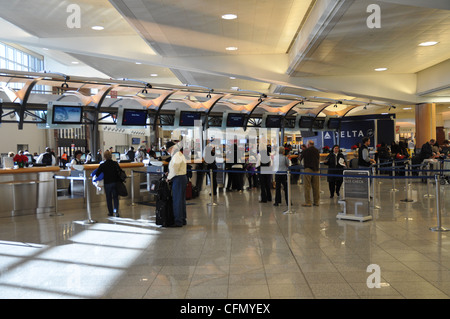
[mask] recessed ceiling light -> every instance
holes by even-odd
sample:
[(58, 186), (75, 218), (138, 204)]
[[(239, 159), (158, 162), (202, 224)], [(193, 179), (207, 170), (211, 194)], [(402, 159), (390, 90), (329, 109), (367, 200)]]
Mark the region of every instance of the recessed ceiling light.
[(159, 75), (154, 73), (153, 74), (149, 74), (151, 75), (149, 76), (156, 77)]
[(375, 71), (379, 72), (384, 71), (385, 71), (389, 68), (377, 68), (373, 70), (375, 70)]
[(79, 62), (77, 61), (73, 61), (70, 63), (75, 64), (79, 64)]
[(428, 42), (423, 42), (418, 45), (421, 46), (433, 46), (439, 43), (436, 41), (426, 41)]
[(102, 26), (92, 26), (91, 29), (98, 31), (104, 30), (104, 27)]
[(135, 62), (135, 64), (139, 65), (143, 63), (140, 62)]
[(237, 15), (233, 14), (224, 14), (223, 16), (222, 14), (222, 19), (228, 20), (232, 20), (237, 18)]
[(229, 77), (229, 79), (236, 79), (236, 77), (231, 77), (233, 76)]
[(413, 108), (411, 107), (404, 107), (403, 110), (410, 110)]
[(237, 47), (229, 46), (231, 47), (226, 47), (226, 50), (230, 51), (234, 51), (239, 49)]

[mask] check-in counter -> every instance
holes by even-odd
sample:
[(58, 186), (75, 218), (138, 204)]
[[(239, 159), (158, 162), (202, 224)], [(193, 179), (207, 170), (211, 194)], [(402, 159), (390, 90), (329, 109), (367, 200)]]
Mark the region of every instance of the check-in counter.
[(31, 214), (52, 212), (55, 208), (55, 187), (53, 177), (55, 173), (59, 172), (60, 168), (51, 166), (52, 167), (35, 167), (12, 169), (0, 169), (0, 217), (17, 216)]
[[(77, 171), (63, 170), (58, 173), (59, 176), (69, 177), (75, 179), (62, 179), (58, 180), (58, 209), (62, 210), (66, 209), (85, 208), (87, 203), (87, 196), (86, 191), (88, 191), (90, 204), (93, 207), (105, 204), (106, 206), (106, 201), (104, 193), (99, 193), (92, 182), (91, 173), (100, 166), (98, 164), (85, 164), (82, 171)], [(146, 173), (146, 168), (143, 163), (119, 163), (120, 167), (124, 170), (128, 177), (125, 182), (128, 192), (128, 197), (119, 197), (121, 202), (130, 202), (133, 195), (136, 202), (144, 199), (148, 194), (147, 190), (141, 191), (141, 185), (147, 185), (147, 175), (136, 173), (141, 171)], [(69, 184), (70, 185), (71, 194), (66, 194)]]

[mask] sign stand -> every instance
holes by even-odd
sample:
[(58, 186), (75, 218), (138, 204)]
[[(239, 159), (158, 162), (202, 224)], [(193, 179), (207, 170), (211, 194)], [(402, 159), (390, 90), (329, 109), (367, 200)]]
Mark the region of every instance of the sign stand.
[(336, 218), (339, 219), (358, 221), (362, 222), (372, 220), (372, 216), (370, 214), (370, 188), (369, 171), (365, 170), (346, 170), (343, 172), (344, 178), (344, 199), (337, 202), (343, 206), (343, 211), (337, 214)]

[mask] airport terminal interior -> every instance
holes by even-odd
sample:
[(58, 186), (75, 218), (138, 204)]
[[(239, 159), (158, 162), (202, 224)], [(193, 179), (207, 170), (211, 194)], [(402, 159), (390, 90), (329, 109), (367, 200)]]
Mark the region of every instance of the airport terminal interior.
[[(232, 0), (224, 2), (205, 0), (164, 1), (148, 0), (0, 0), (0, 299), (245, 299), (450, 299), (450, 3), (446, 0)], [(107, 204), (108, 184), (95, 173), (109, 155), (125, 173), (125, 193), (119, 196), (118, 210), (110, 211)], [(173, 210), (178, 214), (178, 203), (185, 201), (186, 219), (182, 226), (163, 222), (163, 179), (175, 171), (187, 176), (186, 193), (180, 193), (176, 177), (171, 181)], [(186, 160), (185, 172), (173, 163), (180, 157)]]

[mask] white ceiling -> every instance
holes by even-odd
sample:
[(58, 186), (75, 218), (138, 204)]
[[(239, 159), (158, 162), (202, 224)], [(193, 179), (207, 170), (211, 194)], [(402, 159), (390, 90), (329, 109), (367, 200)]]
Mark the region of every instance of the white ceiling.
[[(111, 78), (136, 79), (153, 83), (200, 85), (218, 90), (236, 88), (260, 92), (284, 93), (311, 96), (405, 104), (428, 102), (449, 103), (450, 68), (448, 63), (441, 63), (450, 59), (450, 1), (444, 0), (234, 0), (226, 1), (206, 0), (0, 0), (0, 41), (15, 43), (61, 60), (73, 58)], [(369, 29), (366, 23), (368, 17), (367, 6), (376, 3), (381, 9), (381, 29)], [(77, 4), (81, 10), (81, 28), (68, 28), (67, 21), (71, 15), (67, 10), (70, 4)], [(420, 96), (422, 73), (426, 71), (427, 94)], [(431, 40), (439, 42), (435, 47), (419, 47), (418, 43)], [(239, 17), (234, 20), (223, 20), (220, 15), (232, 12)], [(105, 26), (103, 31), (95, 31), (90, 28), (95, 25)], [(433, 72), (439, 72), (439, 81), (434, 85)], [(376, 67), (388, 67), (386, 72), (374, 72)], [(224, 50), (229, 46), (239, 47), (236, 51)]]

